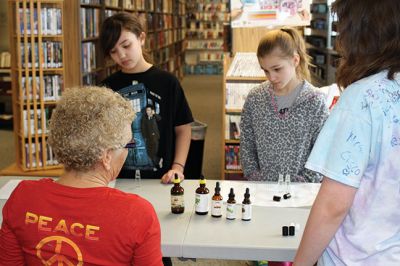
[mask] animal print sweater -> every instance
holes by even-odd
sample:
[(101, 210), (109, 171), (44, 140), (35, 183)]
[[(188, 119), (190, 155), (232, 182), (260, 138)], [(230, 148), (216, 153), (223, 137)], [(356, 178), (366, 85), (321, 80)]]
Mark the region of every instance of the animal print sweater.
[(278, 174), (290, 174), (292, 182), (320, 182), (322, 175), (303, 168), (311, 151), (319, 132), (328, 116), (328, 111), (323, 94), (320, 92), (308, 82), (304, 82), (298, 97), (288, 111), (281, 115), (276, 109), (276, 100), (272, 90), (272, 84), (268, 81), (266, 81), (251, 90), (246, 99), (242, 112), (242, 117), (240, 125), (241, 132), (240, 141), (240, 158), (245, 177), (249, 180), (278, 181)]

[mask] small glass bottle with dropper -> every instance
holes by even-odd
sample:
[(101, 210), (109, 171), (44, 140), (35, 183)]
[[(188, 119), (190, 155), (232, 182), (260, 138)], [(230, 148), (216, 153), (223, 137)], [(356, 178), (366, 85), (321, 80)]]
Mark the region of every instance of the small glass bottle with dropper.
[(229, 220), (234, 220), (236, 217), (236, 202), (235, 198), (234, 189), (232, 188), (231, 187), (227, 202), (226, 217)]
[(217, 218), (223, 217), (222, 216), (222, 210), (223, 202), (223, 198), (220, 193), (221, 188), (220, 187), (220, 183), (217, 181), (216, 183), (215, 192), (212, 198), (211, 205), (211, 216)]
[(171, 212), (175, 214), (179, 214), (184, 213), (184, 188), (180, 186), (180, 179), (178, 175), (179, 174), (175, 174), (173, 181), (174, 185), (171, 189)]
[(242, 220), (245, 221), (250, 221), (252, 217), (252, 207), (251, 203), (250, 198), (249, 188), (246, 188), (246, 191), (244, 195), (244, 199), (242, 203)]

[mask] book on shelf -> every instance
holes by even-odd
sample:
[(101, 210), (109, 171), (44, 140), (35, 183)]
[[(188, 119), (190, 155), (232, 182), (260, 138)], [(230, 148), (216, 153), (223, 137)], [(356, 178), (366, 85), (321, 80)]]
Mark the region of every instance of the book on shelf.
[(100, 10), (99, 8), (82, 8), (80, 9), (81, 17), (81, 29), (82, 39), (97, 37), (99, 36)]
[(250, 52), (240, 52), (236, 53), (232, 62), (227, 72), (227, 76), (230, 77), (264, 77), (265, 75), (264, 71), (260, 67), (256, 53)]
[(238, 145), (225, 145), (225, 169), (228, 170), (241, 170), (240, 160), (239, 156), (239, 152), (240, 146)]
[(82, 72), (84, 73), (88, 73), (93, 71), (96, 70), (97, 65), (96, 64), (96, 46), (94, 42), (85, 42), (81, 44), (82, 58)]
[(238, 114), (233, 115), (229, 114), (226, 114), (225, 117), (225, 139), (228, 140), (239, 140), (240, 138), (240, 124), (241, 116)]
[(226, 82), (226, 92), (225, 101), (226, 99), (225, 107), (228, 109), (242, 109), (248, 94), (252, 88), (253, 88), (259, 85), (259, 83), (239, 82)]
[[(62, 55), (62, 46), (61, 42), (48, 41), (44, 41), (41, 46), (42, 60), (42, 67), (46, 69), (49, 68), (61, 68), (63, 65), (62, 60), (63, 62)], [(39, 45), (36, 41), (35, 43), (28, 43), (25, 45), (21, 45), (20, 49), (21, 53), (21, 57), (22, 67), (39, 67)]]

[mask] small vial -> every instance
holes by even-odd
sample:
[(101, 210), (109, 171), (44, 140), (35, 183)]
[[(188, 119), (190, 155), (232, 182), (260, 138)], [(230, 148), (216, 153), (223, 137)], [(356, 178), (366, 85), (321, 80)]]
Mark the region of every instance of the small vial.
[(136, 188), (140, 188), (141, 184), (141, 177), (140, 170), (135, 170), (135, 186)]
[(285, 191), (286, 193), (290, 193), (291, 191), (291, 179), (289, 174), (286, 174), (285, 179)]
[(279, 174), (278, 181), (278, 191), (279, 193), (283, 192), (284, 188), (283, 189), (284, 183), (284, 179), (283, 174)]

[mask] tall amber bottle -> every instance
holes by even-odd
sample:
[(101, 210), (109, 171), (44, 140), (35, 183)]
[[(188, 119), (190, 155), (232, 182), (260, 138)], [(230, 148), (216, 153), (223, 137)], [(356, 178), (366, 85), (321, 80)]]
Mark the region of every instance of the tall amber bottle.
[(196, 214), (203, 215), (204, 215), (208, 214), (209, 206), (209, 190), (206, 186), (206, 181), (202, 175), (201, 178), (199, 182), (200, 186), (196, 189), (195, 194), (196, 192), (195, 199), (195, 210)]
[(220, 183), (218, 182), (216, 182), (215, 192), (212, 198), (211, 203), (211, 216), (217, 218), (223, 217), (222, 216), (222, 210), (223, 202), (223, 198), (220, 193), (221, 188), (220, 187)]
[(178, 175), (176, 173), (173, 181), (174, 185), (171, 189), (171, 212), (175, 214), (179, 214), (184, 213), (184, 188), (180, 186), (180, 179)]

